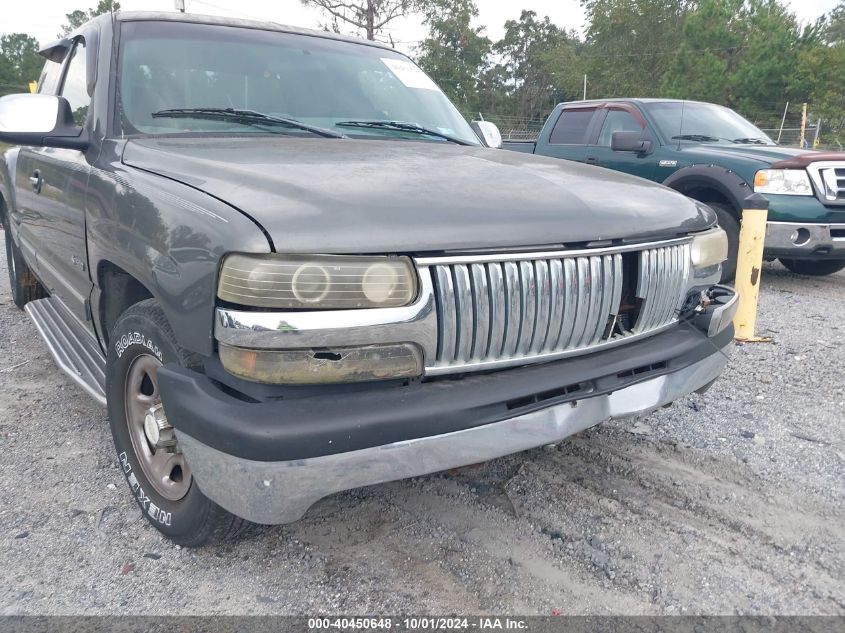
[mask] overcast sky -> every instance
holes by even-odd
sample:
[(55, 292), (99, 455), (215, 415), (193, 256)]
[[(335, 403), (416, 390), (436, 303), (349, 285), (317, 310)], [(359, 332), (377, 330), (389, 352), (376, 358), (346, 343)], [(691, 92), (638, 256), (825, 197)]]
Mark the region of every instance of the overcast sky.
[[(96, 0), (31, 0), (27, 2), (4, 0), (0, 15), (0, 33), (23, 32), (36, 36), (42, 44), (52, 40), (59, 33), (65, 14), (75, 9), (96, 5)], [(299, 0), (186, 0), (187, 10), (191, 12), (268, 20), (280, 23), (313, 28), (324, 18), (319, 11), (303, 7)], [(522, 9), (532, 9), (541, 16), (546, 15), (559, 27), (581, 31), (585, 23), (579, 0), (524, 0), (518, 3), (507, 0), (477, 0), (480, 13), (478, 23), (487, 26), (487, 34), (494, 40), (502, 35), (504, 22), (509, 19), (516, 19)], [(390, 33), (399, 49), (411, 53), (417, 42), (425, 36), (425, 30), (416, 18), (392, 22)], [(834, 7), (839, 0), (791, 0), (787, 2), (802, 22), (810, 22)], [(146, 10), (169, 11), (174, 9), (174, 0), (120, 0), (123, 10)]]

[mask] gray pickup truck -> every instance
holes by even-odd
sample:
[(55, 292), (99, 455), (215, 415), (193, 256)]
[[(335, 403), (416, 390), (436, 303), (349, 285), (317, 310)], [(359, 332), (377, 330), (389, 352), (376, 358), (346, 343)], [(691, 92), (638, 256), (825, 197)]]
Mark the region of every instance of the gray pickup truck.
[(177, 14), (123, 13), (97, 18), (42, 51), (46, 61), (36, 94), (0, 98), (0, 141), (13, 144), (0, 161), (0, 205), (14, 302), (27, 311), (61, 368), (108, 411), (119, 466), (146, 519), (176, 543), (193, 546), (232, 535), (249, 522), (273, 524), (295, 521), (317, 500), (336, 491), (448, 469), (554, 442), (602, 421), (644, 414), (711, 384), (724, 368), (733, 335), (734, 292), (717, 284), (727, 243), (709, 207), (641, 179), (572, 163), (493, 149), (496, 129), (466, 122), (433, 82), (405, 56), (379, 44), (270, 24)]

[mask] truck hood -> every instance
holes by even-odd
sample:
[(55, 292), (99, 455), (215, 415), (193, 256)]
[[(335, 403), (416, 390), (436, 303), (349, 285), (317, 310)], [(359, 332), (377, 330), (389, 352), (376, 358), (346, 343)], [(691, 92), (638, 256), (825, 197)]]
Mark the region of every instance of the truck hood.
[(708, 208), (664, 187), (614, 171), (570, 162), (504, 151), (427, 141), (329, 139), (281, 137), (145, 139), (127, 141), (122, 160), (126, 165), (151, 172), (204, 191), (252, 217), (268, 233), (277, 252), (360, 253), (414, 253), (559, 245), (611, 239), (646, 239), (672, 236), (705, 229), (715, 220)]
[(751, 161), (765, 165), (769, 165), (801, 155), (819, 153), (812, 150), (807, 150), (778, 146), (770, 146), (743, 144), (719, 144), (701, 143), (692, 145), (681, 145), (681, 152), (692, 160), (711, 159), (715, 160), (728, 159), (737, 159)]

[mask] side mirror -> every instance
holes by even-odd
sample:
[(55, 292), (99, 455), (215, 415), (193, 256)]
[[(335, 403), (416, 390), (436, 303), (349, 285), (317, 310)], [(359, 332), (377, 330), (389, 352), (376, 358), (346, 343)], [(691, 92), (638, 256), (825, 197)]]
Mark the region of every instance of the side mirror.
[(75, 124), (69, 102), (65, 98), (40, 94), (14, 94), (0, 98), (0, 141), (16, 145), (22, 145), (67, 148), (83, 150), (87, 148), (89, 141), (81, 126)]
[(502, 138), (501, 133), (498, 128), (494, 123), (487, 121), (472, 121), (470, 124), (473, 130), (487, 147), (499, 149), (502, 148)]
[(614, 151), (621, 151), (634, 152), (640, 154), (645, 154), (651, 151), (652, 147), (652, 141), (642, 139), (642, 132), (626, 131), (614, 132), (611, 137), (611, 149)]

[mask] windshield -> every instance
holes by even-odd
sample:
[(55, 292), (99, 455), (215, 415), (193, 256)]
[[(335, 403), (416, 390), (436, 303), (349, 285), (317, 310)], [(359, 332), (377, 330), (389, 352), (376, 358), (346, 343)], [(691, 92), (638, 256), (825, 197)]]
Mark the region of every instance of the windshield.
[(646, 102), (645, 107), (666, 139), (684, 140), (696, 142), (721, 142), (774, 144), (771, 138), (751, 123), (732, 110), (719, 105), (693, 102)]
[[(451, 138), (478, 146), (479, 140), (451, 102), (417, 66), (399, 53), (375, 47), (312, 36), (233, 27), (172, 22), (126, 22), (122, 24), (119, 66), (119, 104), (118, 129), (123, 135), (212, 133), (271, 134), (316, 138), (328, 136), (307, 130), (308, 126), (359, 138), (404, 138), (445, 143)], [(253, 116), (237, 116), (230, 113), (207, 113), (211, 109), (243, 110), (300, 122), (305, 126), (286, 125)], [(384, 121), (414, 123), (416, 130), (390, 126), (336, 126), (351, 121)]]

